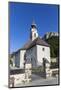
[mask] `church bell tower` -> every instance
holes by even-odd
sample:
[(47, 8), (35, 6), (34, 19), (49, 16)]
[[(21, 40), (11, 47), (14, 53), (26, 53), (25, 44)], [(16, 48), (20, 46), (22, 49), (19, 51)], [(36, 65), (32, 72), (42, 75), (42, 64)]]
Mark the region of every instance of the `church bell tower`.
[(36, 39), (38, 36), (37, 29), (34, 19), (31, 25), (30, 34), (30, 38), (32, 41)]

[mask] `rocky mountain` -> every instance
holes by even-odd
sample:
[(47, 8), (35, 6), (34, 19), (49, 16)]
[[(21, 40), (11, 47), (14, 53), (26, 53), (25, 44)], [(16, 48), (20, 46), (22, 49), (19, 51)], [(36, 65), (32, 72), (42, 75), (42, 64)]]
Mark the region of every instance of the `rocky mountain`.
[(53, 36), (58, 36), (58, 33), (56, 32), (47, 32), (43, 37), (43, 39), (47, 39), (52, 37)]

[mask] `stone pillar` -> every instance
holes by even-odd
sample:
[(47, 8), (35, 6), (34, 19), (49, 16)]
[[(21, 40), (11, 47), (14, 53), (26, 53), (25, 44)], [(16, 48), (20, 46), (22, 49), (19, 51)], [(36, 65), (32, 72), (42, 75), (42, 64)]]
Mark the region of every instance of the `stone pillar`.
[(45, 74), (46, 76), (44, 77), (49, 78), (51, 76), (50, 73), (50, 64), (48, 63), (44, 63), (46, 64), (45, 67)]
[(50, 69), (50, 62), (46, 59), (44, 57), (43, 62), (43, 69), (44, 67), (43, 74), (45, 75), (42, 75), (46, 78), (49, 78), (51, 76), (50, 72), (51, 74)]
[(14, 82), (15, 84), (14, 80), (16, 79), (14, 77), (10, 77), (10, 87), (14, 87)]
[(31, 80), (31, 71), (32, 73), (31, 68), (31, 64), (25, 64), (25, 76), (26, 82), (30, 82)]

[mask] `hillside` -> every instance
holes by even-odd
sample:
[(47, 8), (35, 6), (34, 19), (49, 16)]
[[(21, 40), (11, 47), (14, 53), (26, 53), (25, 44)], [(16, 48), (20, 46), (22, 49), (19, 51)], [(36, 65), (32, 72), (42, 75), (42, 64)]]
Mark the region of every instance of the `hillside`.
[(57, 36), (54, 36), (50, 37), (47, 39), (44, 40), (50, 45), (50, 49), (51, 57), (58, 57), (59, 55), (59, 37)]

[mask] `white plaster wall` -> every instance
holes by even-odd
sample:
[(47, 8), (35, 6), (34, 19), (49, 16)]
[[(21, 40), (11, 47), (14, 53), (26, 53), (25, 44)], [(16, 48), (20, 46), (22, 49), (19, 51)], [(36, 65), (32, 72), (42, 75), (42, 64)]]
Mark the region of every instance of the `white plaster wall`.
[[(26, 54), (28, 61), (29, 59), (31, 63), (32, 63), (32, 67), (33, 66), (36, 66), (37, 62), (37, 52), (36, 54), (37, 50), (36, 52), (36, 46), (33, 47), (28, 50), (27, 50)], [(33, 62), (31, 62), (31, 59), (32, 57), (32, 61)]]
[[(43, 58), (46, 58), (50, 63), (50, 48), (45, 46), (37, 45), (37, 58), (38, 64), (42, 65), (43, 61)], [(41, 49), (44, 48), (44, 51)]]
[(24, 57), (26, 50), (20, 50), (20, 68), (24, 68)]
[(15, 67), (15, 54), (13, 57), (13, 67)]
[(13, 67), (15, 67), (15, 55), (12, 55), (14, 56), (9, 59), (11, 59), (13, 63)]
[[(37, 30), (34, 28), (30, 31), (32, 31), (32, 40), (36, 39), (38, 36)], [(36, 34), (36, 37), (33, 35)]]
[(15, 55), (15, 67), (20, 67), (20, 52), (17, 52)]

